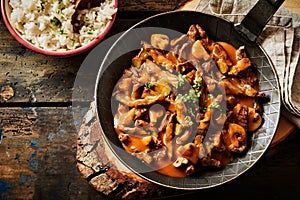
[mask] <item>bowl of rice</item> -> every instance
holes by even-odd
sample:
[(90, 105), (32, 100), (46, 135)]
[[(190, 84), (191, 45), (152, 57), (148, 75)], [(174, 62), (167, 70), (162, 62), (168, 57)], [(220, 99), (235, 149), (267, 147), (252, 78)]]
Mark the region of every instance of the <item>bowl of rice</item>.
[(4, 22), (9, 31), (16, 40), (29, 49), (41, 54), (60, 57), (77, 55), (90, 49), (97, 45), (105, 36), (111, 28), (115, 20), (118, 4), (118, 0), (102, 0), (95, 6), (87, 8), (75, 9), (75, 5), (78, 0), (1, 0), (1, 10)]

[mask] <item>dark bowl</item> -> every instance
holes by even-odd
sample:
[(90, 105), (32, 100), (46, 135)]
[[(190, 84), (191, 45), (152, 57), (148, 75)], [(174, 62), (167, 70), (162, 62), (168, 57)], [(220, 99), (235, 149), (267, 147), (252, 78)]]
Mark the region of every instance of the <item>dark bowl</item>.
[[(105, 57), (99, 70), (96, 86), (95, 94), (95, 98), (97, 102), (97, 114), (100, 125), (106, 141), (116, 157), (130, 169), (140, 176), (154, 183), (168, 187), (188, 190), (210, 188), (227, 182), (236, 178), (254, 165), (264, 153), (267, 149), (276, 131), (278, 123), (280, 110), (280, 97), (278, 79), (272, 63), (262, 48), (258, 45), (249, 44), (240, 38), (242, 37), (234, 31), (233, 24), (217, 17), (193, 11), (174, 11), (156, 15), (140, 22), (124, 33), (112, 46)], [(235, 158), (232, 162), (221, 169), (217, 170), (205, 171), (201, 175), (194, 177), (179, 178), (171, 177), (161, 174), (145, 165), (142, 161), (135, 158), (124, 151), (115, 131), (113, 125), (113, 113), (114, 107), (111, 100), (112, 92), (116, 83), (122, 75), (124, 69), (130, 67), (131, 60), (141, 47), (140, 42), (142, 40), (148, 41), (151, 33), (163, 33), (174, 36), (186, 33), (190, 25), (196, 23), (203, 27), (213, 41), (223, 41), (231, 44), (236, 47), (243, 45), (246, 47), (248, 55), (256, 69), (261, 91), (269, 97), (269, 101), (263, 105), (263, 116), (264, 122), (261, 128), (254, 133), (250, 139), (250, 147), (244, 155)]]

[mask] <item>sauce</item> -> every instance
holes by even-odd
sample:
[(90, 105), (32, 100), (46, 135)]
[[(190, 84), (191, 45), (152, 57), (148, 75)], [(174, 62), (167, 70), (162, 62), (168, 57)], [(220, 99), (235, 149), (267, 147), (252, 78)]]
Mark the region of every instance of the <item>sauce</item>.
[(187, 176), (184, 171), (180, 170), (177, 168), (172, 165), (174, 164), (170, 164), (157, 170), (160, 173), (168, 176), (175, 177), (185, 177)]
[(236, 57), (236, 48), (232, 46), (232, 45), (225, 42), (217, 42), (218, 44), (222, 46), (227, 53), (229, 57), (233, 64), (234, 66), (237, 62)]
[[(200, 81), (197, 73), (197, 69), (193, 72), (190, 66), (182, 64), (182, 60), (178, 60), (176, 53), (170, 52), (164, 54), (154, 49), (149, 49), (149, 55), (153, 60), (146, 60), (144, 65), (140, 65), (137, 71), (134, 67), (133, 73), (129, 76), (132, 80), (141, 83), (141, 79), (144, 75), (148, 76), (147, 81), (142, 82), (143, 91), (134, 96), (136, 104), (130, 104), (126, 102), (128, 106), (146, 110), (143, 115), (138, 115), (134, 112), (132, 116), (122, 112), (129, 120), (136, 121), (129, 126), (126, 120), (120, 120), (122, 125), (126, 127), (115, 128), (121, 142), (126, 151), (144, 161), (148, 166), (162, 174), (172, 177), (186, 177), (207, 167), (212, 166), (217, 167), (229, 164), (232, 160), (233, 156), (232, 152), (243, 152), (245, 139), (241, 142), (220, 134), (216, 134), (217, 128), (229, 128), (224, 125), (226, 118), (222, 117), (224, 121), (215, 126), (211, 126), (213, 133), (209, 134), (203, 131), (210, 128), (210, 121), (216, 117), (221, 117), (218, 103), (222, 100), (217, 100), (206, 95), (203, 99), (206, 104), (206, 108), (213, 106), (203, 116), (198, 113), (200, 122), (197, 126), (197, 136), (192, 138), (191, 134), (193, 126), (188, 123), (191, 115), (195, 115), (191, 107), (182, 106), (187, 104), (179, 103), (192, 101), (195, 96), (199, 100), (201, 93), (208, 94), (209, 89), (202, 87), (202, 76)], [(253, 109), (257, 103), (254, 92), (258, 92), (249, 86), (257, 80), (255, 74), (250, 70), (238, 77), (236, 74), (248, 68), (240, 70), (236, 73), (229, 73), (227, 69), (224, 73), (220, 70), (220, 75), (225, 74), (226, 86), (229, 91), (226, 96), (218, 95), (222, 98), (228, 98), (228, 103), (233, 94), (228, 109), (240, 104)], [(212, 54), (213, 58), (221, 60), (228, 67), (240, 67), (237, 56), (237, 49), (233, 46), (225, 42), (218, 42)], [(184, 79), (191, 72), (195, 73), (189, 76), (195, 89), (187, 94), (181, 94), (182, 101), (170, 100), (176, 94), (172, 94), (170, 85), (175, 86), (182, 90), (186, 88), (180, 86), (182, 79), (178, 76), (161, 69), (157, 64), (161, 65), (167, 69), (175, 69), (177, 63), (184, 69), (176, 68), (179, 73), (184, 73)], [(187, 46), (183, 46), (178, 50), (181, 58), (187, 57), (187, 60), (200, 59), (205, 61), (208, 59), (202, 58), (203, 51), (197, 58), (193, 52), (193, 46), (197, 50), (200, 43), (195, 46), (196, 41), (189, 52), (187, 52)], [(169, 99), (164, 104), (164, 106), (159, 104), (164, 100), (147, 101), (154, 96), (162, 96)], [(243, 117), (247, 117), (248, 112), (239, 112), (236, 117), (245, 121)], [(118, 87), (122, 89), (120, 93), (128, 95), (128, 99), (132, 98), (128, 92), (126, 87)], [(153, 130), (151, 127), (156, 125), (163, 128)], [(149, 95), (149, 90), (153, 90), (153, 94)], [(218, 72), (212, 77), (219, 77)], [(188, 139), (193, 139), (186, 144), (185, 143)], [(223, 142), (225, 148), (220, 148)], [(233, 149), (231, 144), (237, 144)], [(199, 92), (200, 88), (204, 90)], [(119, 115), (116, 117), (122, 119)], [(234, 132), (235, 135), (240, 132)], [(168, 79), (167, 83), (163, 82)], [(250, 87), (242, 87), (246, 85)], [(240, 128), (244, 128), (237, 124)], [(242, 81), (240, 77), (244, 78)], [(203, 146), (198, 145), (202, 143)]]
[(255, 103), (255, 100), (253, 98), (247, 97), (239, 97), (238, 99), (238, 103), (242, 105), (246, 105), (245, 106), (253, 108)]

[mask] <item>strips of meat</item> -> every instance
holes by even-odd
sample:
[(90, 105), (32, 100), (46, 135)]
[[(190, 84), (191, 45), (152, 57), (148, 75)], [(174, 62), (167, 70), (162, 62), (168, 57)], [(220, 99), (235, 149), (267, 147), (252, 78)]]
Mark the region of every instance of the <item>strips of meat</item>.
[(247, 149), (249, 135), (258, 129), (263, 122), (261, 115), (262, 110), (259, 99), (265, 96), (259, 90), (258, 79), (253, 71), (251, 62), (247, 55), (245, 47), (235, 48), (229, 44), (211, 40), (205, 30), (197, 24), (192, 24), (187, 33), (177, 38), (172, 38), (160, 33), (155, 33), (147, 40), (141, 42), (142, 48), (138, 54), (132, 60), (131, 67), (124, 71), (124, 75), (117, 84), (113, 93), (113, 98), (118, 106), (114, 115), (114, 127), (123, 146), (128, 152), (142, 160), (158, 171), (172, 176), (181, 177), (197, 174), (203, 169), (213, 167), (221, 167), (231, 162), (235, 153), (244, 153)]

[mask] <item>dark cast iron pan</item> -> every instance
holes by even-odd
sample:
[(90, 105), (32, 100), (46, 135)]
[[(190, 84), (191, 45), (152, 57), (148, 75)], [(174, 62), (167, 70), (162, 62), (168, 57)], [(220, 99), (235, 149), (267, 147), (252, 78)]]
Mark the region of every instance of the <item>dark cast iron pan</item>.
[[(282, 4), (284, 0), (259, 0), (250, 12), (245, 17), (240, 24), (234, 24), (223, 19), (210, 15), (192, 11), (175, 11), (159, 14), (144, 20), (134, 26), (124, 33), (120, 37), (112, 46), (105, 57), (100, 67), (97, 79), (95, 93), (95, 97), (97, 104), (97, 115), (101, 128), (102, 133), (107, 143), (118, 159), (134, 172), (140, 176), (148, 180), (157, 184), (172, 188), (189, 190), (209, 188), (219, 185), (234, 179), (254, 165), (267, 149), (276, 131), (279, 119), (280, 109), (280, 99), (279, 86), (277, 76), (271, 61), (256, 40), (269, 20)], [(248, 55), (251, 60), (259, 78), (260, 90), (268, 96), (270, 100), (263, 107), (264, 111), (263, 116), (264, 122), (261, 128), (252, 135), (250, 147), (245, 155), (235, 158), (235, 160), (222, 169), (203, 172), (199, 177), (176, 178), (163, 175), (146, 166), (144, 163), (124, 151), (118, 139), (113, 126), (113, 117), (112, 112), (115, 108), (114, 104), (111, 100), (112, 92), (116, 83), (122, 75), (124, 69), (130, 67), (131, 60), (141, 47), (140, 41), (143, 40), (149, 41), (150, 35), (154, 33), (163, 33), (174, 36), (186, 33), (191, 24), (199, 24), (207, 33), (210, 38), (215, 41), (223, 41), (237, 47), (244, 45)]]

